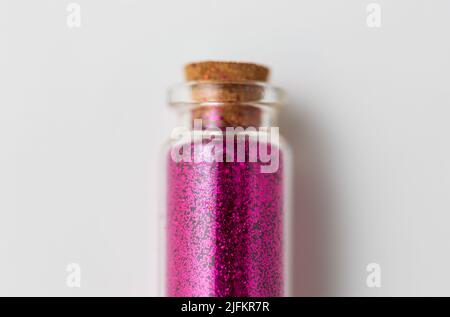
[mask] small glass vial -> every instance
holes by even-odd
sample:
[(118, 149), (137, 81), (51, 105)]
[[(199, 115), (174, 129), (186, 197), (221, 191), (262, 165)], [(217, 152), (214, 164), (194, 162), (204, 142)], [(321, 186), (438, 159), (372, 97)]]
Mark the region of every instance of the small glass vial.
[(220, 62), (202, 62), (187, 65), (185, 69), (187, 82), (173, 87), (169, 93), (169, 104), (177, 110), (179, 121), (164, 152), (164, 160), (166, 164), (166, 199), (164, 217), (164, 257), (163, 289), (166, 296), (260, 297), (288, 296), (290, 292), (289, 273), (289, 219), (290, 155), (288, 147), (278, 132), (277, 114), (283, 102), (283, 92), (267, 83), (269, 71), (266, 67), (248, 63)]

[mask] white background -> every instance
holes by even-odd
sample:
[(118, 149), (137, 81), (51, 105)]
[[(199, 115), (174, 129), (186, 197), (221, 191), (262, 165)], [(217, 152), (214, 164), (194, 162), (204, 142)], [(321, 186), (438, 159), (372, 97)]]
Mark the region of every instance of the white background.
[[(158, 295), (158, 203), (161, 185), (160, 148), (176, 124), (176, 114), (166, 106), (166, 91), (169, 86), (182, 80), (182, 66), (187, 62), (208, 59), (253, 61), (269, 65), (273, 71), (272, 82), (286, 90), (291, 100), (284, 110), (281, 128), (299, 158), (303, 152), (300, 135), (305, 122), (316, 131), (315, 145), (320, 148), (324, 179), (329, 192), (328, 207), (316, 213), (296, 211), (295, 291), (297, 295), (385, 296), (398, 295), (449, 295), (450, 151), (449, 140), (450, 82), (450, 1), (392, 0), (375, 1), (353, 0), (276, 1), (248, 0), (173, 0), (157, 1), (81, 0), (81, 28), (68, 28), (66, 21), (68, 0), (0, 0), (0, 295)], [(366, 283), (366, 264), (377, 262), (382, 266), (382, 288), (367, 288)], [(72, 262), (79, 263), (82, 269), (81, 288), (68, 288), (66, 266)], [(381, 4), (381, 28), (368, 28), (366, 6), (372, 2)]]

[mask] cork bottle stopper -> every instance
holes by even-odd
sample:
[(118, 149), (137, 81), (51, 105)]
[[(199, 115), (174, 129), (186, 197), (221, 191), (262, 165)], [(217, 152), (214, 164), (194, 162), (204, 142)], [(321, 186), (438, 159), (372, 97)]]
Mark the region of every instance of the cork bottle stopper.
[(251, 63), (235, 62), (205, 61), (204, 62), (192, 63), (185, 66), (185, 77), (187, 81), (233, 81), (237, 82), (242, 81), (260, 81), (264, 82), (268, 80), (269, 73), (269, 69), (264, 66)]
[[(253, 82), (267, 82), (269, 74), (269, 69), (264, 66), (251, 63), (204, 61), (206, 62), (192, 63), (185, 66), (185, 77), (187, 81), (201, 82), (201, 84), (192, 86), (191, 97), (200, 103), (200, 106), (196, 107), (192, 110), (193, 119), (201, 119), (205, 126), (230, 127), (234, 127), (238, 126), (245, 127), (256, 127), (260, 125), (262, 113), (260, 108), (248, 104), (260, 100), (264, 93), (264, 87)], [(206, 102), (217, 102), (224, 104), (221, 106), (210, 106)]]

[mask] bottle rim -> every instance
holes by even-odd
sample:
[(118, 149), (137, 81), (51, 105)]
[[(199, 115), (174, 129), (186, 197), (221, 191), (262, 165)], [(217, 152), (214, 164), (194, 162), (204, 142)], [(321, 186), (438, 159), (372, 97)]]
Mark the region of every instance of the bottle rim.
[[(280, 88), (264, 82), (256, 81), (190, 81), (176, 84), (169, 88), (167, 98), (168, 104), (172, 107), (178, 108), (180, 106), (217, 106), (229, 104), (244, 104), (248, 105), (278, 107), (285, 104), (285, 92)], [(243, 93), (244, 98), (239, 100), (227, 100), (220, 97), (220, 92), (228, 91)], [(199, 93), (203, 92), (207, 93), (207, 98), (198, 98)]]

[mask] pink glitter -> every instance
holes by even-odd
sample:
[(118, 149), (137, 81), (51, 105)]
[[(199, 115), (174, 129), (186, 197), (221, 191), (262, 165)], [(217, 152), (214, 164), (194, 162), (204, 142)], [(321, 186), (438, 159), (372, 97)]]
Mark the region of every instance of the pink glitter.
[(283, 257), (282, 244), (283, 228), (283, 168), (281, 152), (279, 169), (274, 173), (260, 173), (261, 162), (240, 162), (173, 162), (169, 152), (168, 161), (167, 270), (167, 296), (243, 296), (258, 297), (283, 296)]

